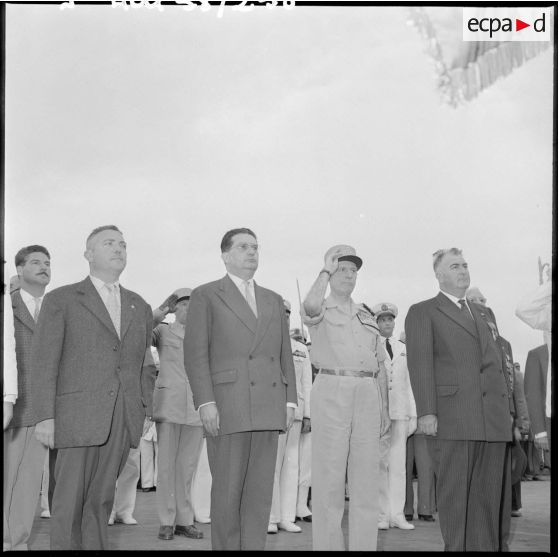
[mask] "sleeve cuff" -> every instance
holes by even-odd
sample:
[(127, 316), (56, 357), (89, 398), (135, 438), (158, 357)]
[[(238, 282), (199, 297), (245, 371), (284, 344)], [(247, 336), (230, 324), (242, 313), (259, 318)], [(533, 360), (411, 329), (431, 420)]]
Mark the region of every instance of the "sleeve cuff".
[(539, 439), (547, 436), (547, 432), (545, 430), (544, 432), (540, 432), (534, 435), (534, 437), (535, 439)]
[(216, 402), (214, 401), (210, 401), (199, 405), (200, 406), (196, 409), (199, 411), (199, 409), (207, 405), (212, 404), (216, 404)]
[(4, 397), (4, 402), (6, 403), (10, 403), (15, 404), (17, 397), (17, 395), (13, 394), (5, 394)]
[(292, 408), (296, 409), (297, 407), (297, 405), (291, 402), (287, 402), (286, 406)]

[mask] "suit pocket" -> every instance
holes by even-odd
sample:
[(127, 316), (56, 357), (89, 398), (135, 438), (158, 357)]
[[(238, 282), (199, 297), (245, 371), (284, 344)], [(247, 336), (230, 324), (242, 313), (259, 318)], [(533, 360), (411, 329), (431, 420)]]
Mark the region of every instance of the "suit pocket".
[(228, 383), (236, 382), (238, 374), (236, 369), (231, 369), (233, 370), (228, 370), (216, 372), (211, 375), (212, 380), (214, 385)]
[(60, 397), (70, 395), (78, 394), (83, 392), (83, 390), (71, 390), (73, 391), (68, 391), (61, 393), (57, 394), (57, 397)]
[(459, 389), (459, 386), (449, 385), (440, 385), (442, 386), (437, 386), (437, 393), (440, 397), (451, 396), (457, 393)]

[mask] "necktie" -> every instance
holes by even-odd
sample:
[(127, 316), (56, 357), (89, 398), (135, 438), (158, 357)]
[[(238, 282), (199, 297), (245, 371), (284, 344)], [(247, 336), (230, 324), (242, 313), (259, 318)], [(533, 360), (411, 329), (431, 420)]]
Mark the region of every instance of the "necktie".
[(458, 301), (461, 307), (461, 311), (469, 320), (474, 321), (474, 319), (469, 309), (466, 304), (465, 300), (463, 299), (459, 299)]
[(116, 285), (104, 284), (105, 287), (109, 293), (106, 302), (106, 306), (108, 311), (117, 333), (120, 338), (120, 329), (121, 311), (117, 296)]
[(255, 299), (250, 289), (248, 280), (243, 282), (245, 291), (244, 293), (246, 300), (248, 303), (255, 316), (257, 317), (257, 308)]
[(38, 320), (41, 304), (41, 299), (38, 297), (34, 297), (35, 307), (33, 318), (36, 323)]
[(390, 343), (388, 338), (386, 338), (386, 343), (385, 341), (387, 351), (391, 359), (393, 360), (393, 351)]

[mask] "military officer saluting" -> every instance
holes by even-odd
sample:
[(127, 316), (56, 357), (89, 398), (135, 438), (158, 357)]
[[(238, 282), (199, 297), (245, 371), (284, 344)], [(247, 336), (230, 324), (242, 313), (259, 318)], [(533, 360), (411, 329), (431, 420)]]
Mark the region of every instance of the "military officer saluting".
[[(311, 392), (312, 410), (312, 482), (313, 550), (345, 551), (345, 547), (341, 525), (345, 501), (345, 478), (348, 477), (350, 499), (349, 506), (349, 551), (375, 551), (377, 541), (379, 446), (380, 438), (389, 428), (386, 376), (384, 364), (385, 353), (373, 314), (363, 305), (355, 303), (351, 297), (362, 261), (352, 246), (338, 245), (327, 250), (324, 259), (325, 263), (303, 304), (303, 320), (309, 328), (312, 341), (311, 360), (319, 370)], [(325, 297), (328, 284), (330, 288), (330, 295)]]

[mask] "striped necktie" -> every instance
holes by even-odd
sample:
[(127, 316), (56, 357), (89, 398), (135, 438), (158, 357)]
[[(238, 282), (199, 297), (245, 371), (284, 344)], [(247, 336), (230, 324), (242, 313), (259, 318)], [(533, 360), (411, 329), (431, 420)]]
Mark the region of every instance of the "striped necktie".
[(257, 312), (257, 308), (255, 298), (251, 291), (250, 286), (248, 281), (243, 281), (244, 287), (244, 293), (246, 300), (248, 303), (255, 316), (257, 317), (258, 313)]
[(120, 338), (120, 333), (121, 311), (120, 305), (118, 300), (117, 291), (117, 286), (113, 284), (105, 284), (104, 286), (108, 292), (108, 296), (106, 302), (106, 306), (116, 331), (119, 338)]
[(34, 297), (35, 307), (34, 313), (33, 316), (34, 321), (37, 322), (38, 320), (39, 315), (41, 306), (41, 298), (39, 297)]
[(459, 299), (458, 301), (461, 307), (461, 312), (465, 315), (466, 315), (468, 319), (474, 322), (474, 319), (466, 303), (465, 299)]

